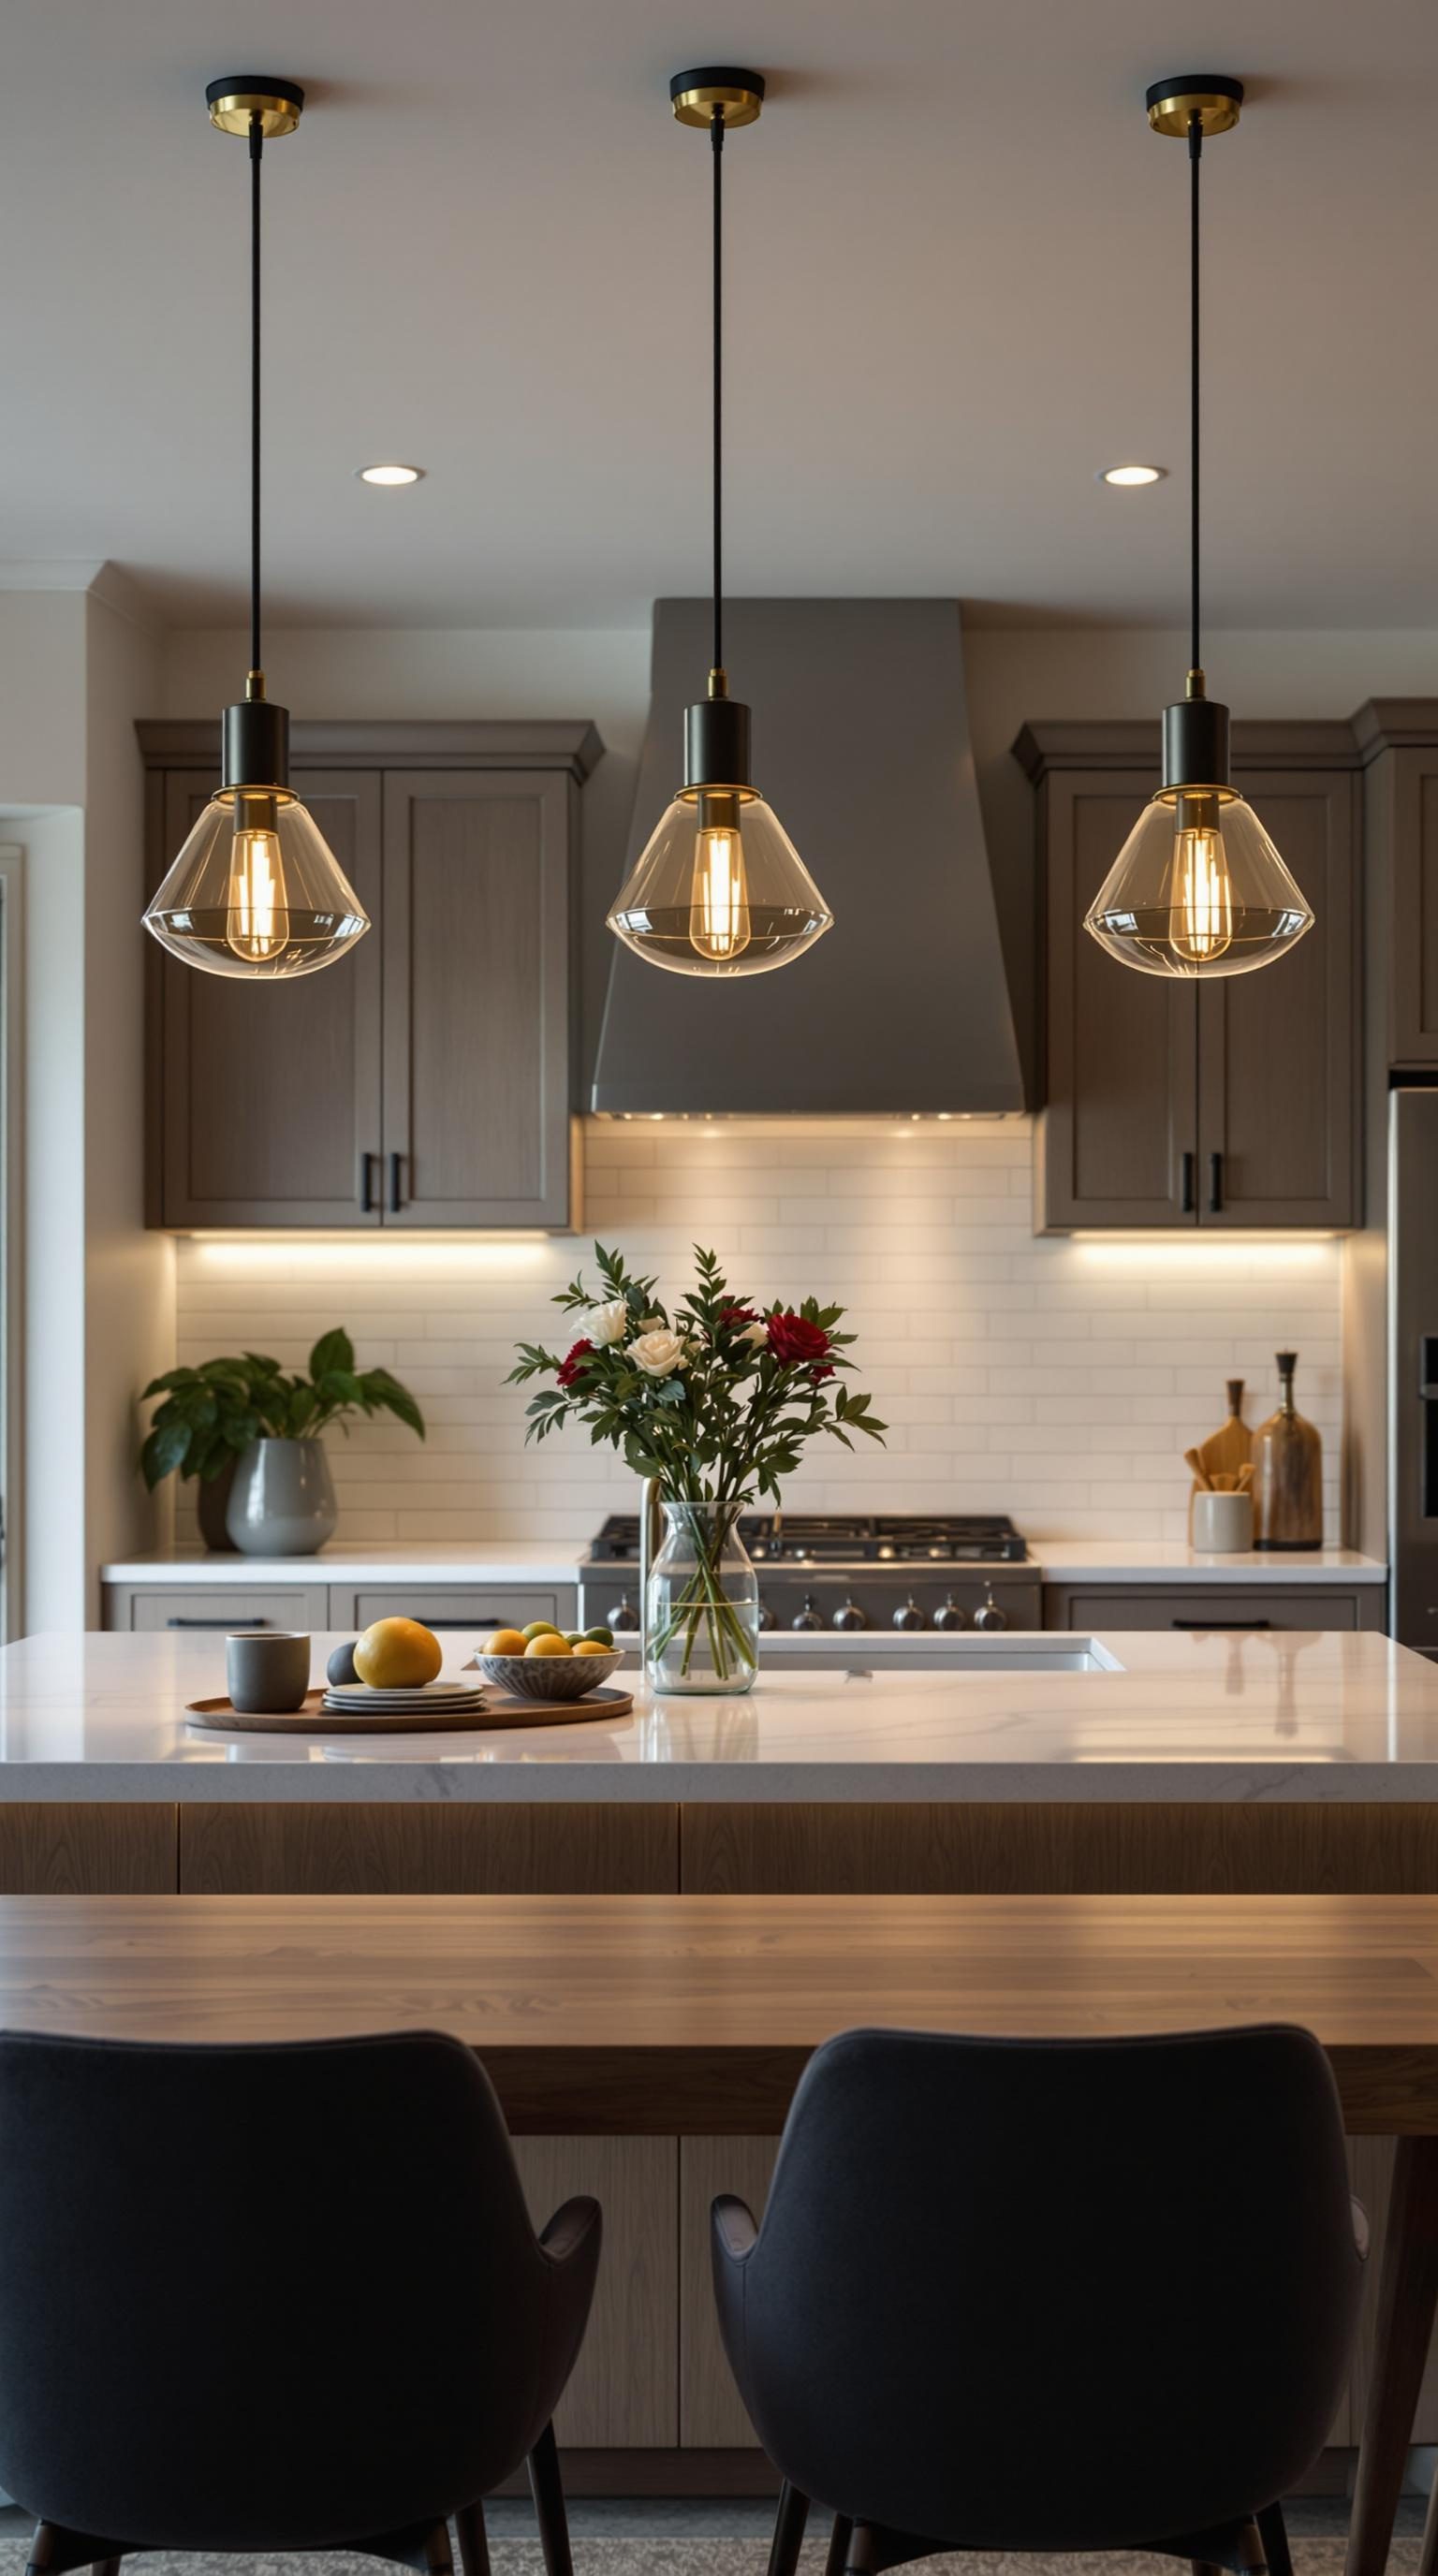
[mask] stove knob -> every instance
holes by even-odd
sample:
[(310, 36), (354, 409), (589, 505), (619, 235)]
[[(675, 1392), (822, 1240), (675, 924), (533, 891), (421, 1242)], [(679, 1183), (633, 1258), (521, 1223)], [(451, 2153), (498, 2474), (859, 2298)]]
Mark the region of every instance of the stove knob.
[(988, 1632), (1004, 1630), (1008, 1625), (1006, 1613), (994, 1603), (991, 1589), (986, 1587), (985, 1603), (974, 1615), (974, 1629)]
[(641, 1624), (637, 1608), (629, 1601), (621, 1601), (609, 1610), (605, 1624), (614, 1632), (637, 1630)]
[(930, 1545), (926, 1552), (928, 1557), (932, 1560), (940, 1560), (947, 1556), (950, 1551), (942, 1545)]
[(868, 1624), (865, 1613), (849, 1598), (839, 1608), (833, 1615), (832, 1624), (836, 1630), (847, 1631), (865, 1629)]
[(761, 1603), (759, 1608), (758, 1625), (761, 1632), (774, 1630), (776, 1623), (773, 1611), (767, 1604)]
[(806, 1594), (803, 1611), (790, 1622), (792, 1630), (801, 1631), (816, 1631), (822, 1629), (823, 1623), (814, 1606), (812, 1594)]
[(892, 1624), (896, 1630), (905, 1631), (922, 1630), (926, 1624), (923, 1612), (910, 1595), (905, 1606), (893, 1613)]
[(935, 1616), (934, 1624), (937, 1629), (951, 1631), (961, 1629), (965, 1623), (965, 1613), (950, 1593)]
[(877, 1553), (880, 1561), (889, 1561), (894, 1558), (895, 1550), (892, 1544), (884, 1543), (879, 1546)]

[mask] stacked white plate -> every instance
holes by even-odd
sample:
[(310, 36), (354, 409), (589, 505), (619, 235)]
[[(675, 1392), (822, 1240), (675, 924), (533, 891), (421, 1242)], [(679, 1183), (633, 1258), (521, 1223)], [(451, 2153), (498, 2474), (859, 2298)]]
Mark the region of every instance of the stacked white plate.
[(483, 1709), (485, 1702), (483, 1686), (466, 1682), (438, 1680), (424, 1685), (407, 1688), (380, 1688), (359, 1683), (328, 1686), (321, 1706), (327, 1711), (376, 1716), (432, 1713), (448, 1715)]

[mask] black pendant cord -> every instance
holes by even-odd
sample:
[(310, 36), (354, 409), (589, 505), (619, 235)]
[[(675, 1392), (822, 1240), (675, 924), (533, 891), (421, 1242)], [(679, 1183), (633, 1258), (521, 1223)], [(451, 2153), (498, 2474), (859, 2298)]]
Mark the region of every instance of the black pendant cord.
[(250, 667), (253, 674), (261, 671), (261, 164), (264, 125), (258, 112), (250, 117), (249, 146), (251, 177), (251, 635)]
[(1200, 179), (1202, 140), (1202, 119), (1196, 111), (1189, 117), (1188, 140), (1190, 171), (1190, 274), (1191, 314), (1190, 485), (1191, 617), (1190, 670), (1201, 670), (1200, 647)]
[(713, 183), (712, 304), (713, 349), (712, 353), (713, 611), (712, 667), (715, 672), (723, 671), (722, 538), (722, 179), (725, 112), (717, 102), (712, 109), (710, 121)]

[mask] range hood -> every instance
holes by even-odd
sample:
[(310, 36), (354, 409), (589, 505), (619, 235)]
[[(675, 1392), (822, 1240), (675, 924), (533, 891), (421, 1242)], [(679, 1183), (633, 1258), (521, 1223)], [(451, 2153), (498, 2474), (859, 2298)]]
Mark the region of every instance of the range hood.
[[(615, 941), (590, 1106), (603, 1114), (998, 1114), (1026, 1105), (969, 739), (959, 604), (948, 600), (728, 600), (725, 649), (734, 694), (754, 707), (754, 783), (769, 800), (835, 915), (834, 926), (795, 963), (753, 978), (707, 980), (660, 971)], [(709, 603), (701, 599), (655, 603), (651, 700), (625, 868), (631, 868), (681, 780), (684, 707), (702, 695), (709, 658)]]

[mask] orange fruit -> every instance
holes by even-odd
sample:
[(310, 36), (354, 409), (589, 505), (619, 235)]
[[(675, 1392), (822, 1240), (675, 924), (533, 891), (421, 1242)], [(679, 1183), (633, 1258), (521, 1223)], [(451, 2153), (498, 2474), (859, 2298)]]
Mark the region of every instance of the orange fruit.
[(419, 1622), (404, 1618), (386, 1618), (373, 1623), (357, 1640), (354, 1650), (354, 1667), (361, 1682), (377, 1688), (408, 1688), (420, 1686), (438, 1677), (444, 1656), (438, 1638)]
[(599, 1641), (581, 1637), (572, 1650), (576, 1656), (590, 1657), (607, 1655), (614, 1650)]
[(528, 1658), (554, 1657), (567, 1657), (573, 1652), (563, 1637), (555, 1632), (540, 1634), (530, 1639), (523, 1651)]
[(525, 1653), (527, 1642), (520, 1631), (510, 1628), (504, 1628), (495, 1632), (485, 1640), (481, 1651), (490, 1656), (521, 1656)]

